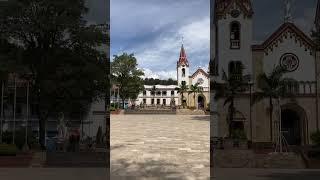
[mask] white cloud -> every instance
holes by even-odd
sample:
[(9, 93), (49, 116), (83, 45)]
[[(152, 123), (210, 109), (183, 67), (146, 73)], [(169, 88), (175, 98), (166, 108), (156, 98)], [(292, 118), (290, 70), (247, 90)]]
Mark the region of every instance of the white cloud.
[(145, 68), (152, 69), (153, 71), (164, 72), (171, 71), (175, 71), (176, 65), (179, 55), (181, 44), (181, 37), (184, 36), (184, 45), (188, 58), (190, 64), (192, 69), (198, 66), (205, 66), (209, 63), (210, 41), (210, 20), (208, 16), (204, 18), (199, 20), (185, 25), (180, 28), (175, 32), (171, 33), (164, 33), (159, 35), (154, 41), (143, 44), (133, 49), (130, 49), (129, 52), (135, 52), (135, 56), (137, 57), (139, 66)]
[[(210, 44), (210, 13), (209, 0), (160, 0), (111, 0), (111, 41), (113, 45), (110, 47), (118, 54), (121, 46), (122, 51), (135, 54), (140, 68), (152, 70), (152, 72), (156, 72), (158, 77), (167, 77), (176, 78), (176, 63), (179, 57), (179, 53), (181, 45), (181, 37), (184, 36), (184, 44), (190, 64), (192, 68), (209, 62)], [(156, 76), (153, 73), (149, 76)]]
[(144, 68), (143, 71), (145, 74), (143, 77), (144, 78), (149, 78), (160, 79), (165, 80), (171, 78), (175, 80), (177, 79), (176, 76), (176, 71), (159, 71), (155, 72), (150, 69), (146, 68)]

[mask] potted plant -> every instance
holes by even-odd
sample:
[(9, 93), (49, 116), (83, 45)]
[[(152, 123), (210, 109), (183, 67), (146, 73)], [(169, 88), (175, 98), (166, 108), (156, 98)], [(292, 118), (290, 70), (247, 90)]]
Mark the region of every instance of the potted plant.
[(248, 147), (247, 139), (245, 131), (241, 129), (238, 129), (234, 130), (232, 134), (233, 144), (234, 147), (237, 147), (241, 149), (247, 149)]
[(313, 146), (320, 147), (320, 131), (315, 131), (317, 132), (312, 133), (310, 137), (312, 141), (312, 143), (315, 145)]
[(234, 145), (234, 143), (232, 137), (225, 137), (225, 139), (224, 137), (222, 141), (223, 141), (222, 145), (223, 143), (223, 147), (221, 148), (226, 149), (232, 149)]

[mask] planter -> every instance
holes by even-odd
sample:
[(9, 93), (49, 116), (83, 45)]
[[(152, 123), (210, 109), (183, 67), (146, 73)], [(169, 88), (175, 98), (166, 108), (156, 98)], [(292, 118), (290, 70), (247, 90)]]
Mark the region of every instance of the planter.
[(18, 150), (17, 149), (16, 145), (8, 144), (0, 144), (0, 156), (14, 156), (16, 155)]
[(119, 109), (118, 109), (114, 111), (110, 111), (110, 114), (120, 114), (121, 110)]
[(227, 138), (229, 139), (224, 139), (223, 146), (224, 149), (233, 149), (234, 145), (233, 139), (231, 139)]
[(235, 139), (225, 139), (223, 144), (223, 148), (226, 149), (242, 149), (240, 150), (248, 149), (248, 144), (247, 140)]

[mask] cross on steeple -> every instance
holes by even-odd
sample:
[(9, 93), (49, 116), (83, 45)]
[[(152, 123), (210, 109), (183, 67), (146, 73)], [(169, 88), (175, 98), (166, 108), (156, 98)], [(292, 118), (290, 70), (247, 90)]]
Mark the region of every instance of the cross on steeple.
[(292, 14), (292, 0), (284, 0), (284, 5), (285, 15), (284, 20), (287, 24), (287, 22), (291, 22), (293, 21)]

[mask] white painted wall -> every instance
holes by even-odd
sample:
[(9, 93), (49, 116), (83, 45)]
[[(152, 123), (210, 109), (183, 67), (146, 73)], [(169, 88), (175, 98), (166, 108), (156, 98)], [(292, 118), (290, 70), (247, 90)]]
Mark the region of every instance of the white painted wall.
[(198, 73), (195, 77), (191, 78), (190, 77), (192, 85), (195, 85), (198, 81), (198, 79), (202, 78), (204, 81), (204, 83), (200, 85), (201, 87), (205, 88), (209, 88), (210, 80), (208, 77), (201, 73)]
[[(178, 66), (177, 69), (177, 76), (178, 86), (180, 86), (182, 81), (185, 81), (187, 86), (189, 85), (189, 78), (188, 80), (189, 76), (189, 67), (185, 66)], [(185, 70), (185, 77), (182, 77), (182, 71), (183, 67)]]
[[(242, 12), (239, 17), (235, 18), (231, 17), (228, 13), (224, 19), (218, 20), (217, 24), (218, 42), (218, 55), (217, 54), (219, 65), (219, 75), (221, 79), (222, 73), (222, 68), (228, 74), (228, 66), (230, 61), (241, 61), (244, 66), (244, 74), (252, 74), (252, 53), (251, 49), (252, 37), (252, 19), (244, 17)], [(241, 43), (240, 45), (240, 49), (230, 49), (230, 24), (234, 21), (238, 21), (241, 25), (240, 39)], [(241, 10), (238, 7), (236, 8)]]
[(285, 77), (294, 78), (295, 80), (302, 81), (315, 81), (315, 57), (312, 55), (310, 55), (310, 51), (305, 51), (305, 47), (300, 45), (299, 41), (295, 43), (295, 40), (293, 36), (291, 39), (289, 35), (288, 38), (283, 40), (283, 42), (278, 44), (278, 47), (274, 47), (273, 51), (271, 53), (270, 50), (267, 56), (265, 53), (263, 64), (264, 62), (264, 70), (266, 73), (270, 73), (275, 66), (280, 64), (280, 59), (283, 54), (288, 53), (292, 53), (296, 55), (299, 59), (299, 66), (297, 70), (286, 74)]

